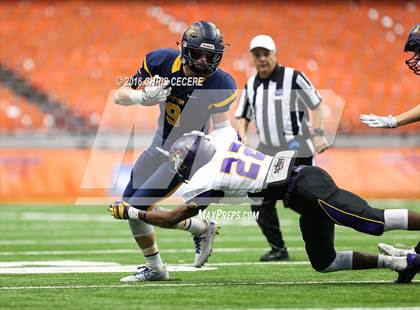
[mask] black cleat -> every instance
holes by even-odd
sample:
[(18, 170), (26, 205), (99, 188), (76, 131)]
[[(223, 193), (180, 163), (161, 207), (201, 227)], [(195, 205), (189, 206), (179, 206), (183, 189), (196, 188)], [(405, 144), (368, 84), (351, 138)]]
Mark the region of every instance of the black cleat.
[(407, 267), (402, 271), (398, 272), (398, 278), (394, 282), (397, 284), (411, 283), (412, 279), (415, 277), (416, 273), (420, 271), (420, 255), (416, 254), (407, 254), (407, 259), (406, 257), (407, 263)]
[(273, 249), (269, 251), (265, 254), (260, 257), (260, 261), (264, 262), (273, 261), (285, 261), (289, 260), (289, 255), (286, 247), (278, 249)]

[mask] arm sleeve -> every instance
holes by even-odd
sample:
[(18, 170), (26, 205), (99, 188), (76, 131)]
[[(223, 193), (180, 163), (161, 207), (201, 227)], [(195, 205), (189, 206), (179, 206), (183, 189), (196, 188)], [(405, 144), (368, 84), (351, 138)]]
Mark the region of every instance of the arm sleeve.
[(209, 105), (209, 110), (213, 113), (217, 113), (229, 111), (230, 106), (235, 100), (237, 96), (237, 89), (236, 84), (232, 77), (226, 76), (220, 84), (217, 87), (214, 92), (214, 96), (212, 96), (212, 101)]
[(297, 90), (299, 95), (302, 99), (305, 104), (308, 108), (313, 109), (317, 107), (321, 102), (322, 98), (318, 92), (314, 87), (309, 80), (302, 72), (296, 71), (293, 88)]
[(246, 83), (245, 87), (242, 92), (241, 95), (237, 108), (235, 112), (235, 116), (237, 119), (244, 118), (250, 121), (252, 117), (252, 111), (250, 107), (250, 103), (248, 91)]

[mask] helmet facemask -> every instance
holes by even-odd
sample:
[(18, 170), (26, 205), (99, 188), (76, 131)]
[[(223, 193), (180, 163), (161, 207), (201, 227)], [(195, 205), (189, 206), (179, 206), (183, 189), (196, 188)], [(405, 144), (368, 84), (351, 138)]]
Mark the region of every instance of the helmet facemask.
[(404, 47), (404, 51), (407, 52), (414, 52), (414, 55), (410, 58), (405, 61), (405, 62), (411, 71), (412, 70), (416, 75), (420, 75), (420, 69), (419, 65), (420, 57), (420, 24), (415, 25), (410, 31), (407, 41)]
[(412, 50), (414, 53), (414, 55), (410, 58), (406, 60), (405, 61), (405, 62), (411, 71), (412, 70), (416, 75), (420, 75), (420, 67), (419, 63), (420, 59), (420, 44), (416, 50)]
[[(182, 47), (183, 54), (182, 52), (183, 63), (188, 66), (191, 71), (198, 76), (202, 76), (205, 77), (211, 74), (216, 70), (220, 63), (223, 55), (223, 51), (216, 51), (208, 49), (194, 47), (190, 45), (185, 41), (182, 43), (183, 49)], [(197, 63), (204, 53), (206, 57), (206, 64)]]

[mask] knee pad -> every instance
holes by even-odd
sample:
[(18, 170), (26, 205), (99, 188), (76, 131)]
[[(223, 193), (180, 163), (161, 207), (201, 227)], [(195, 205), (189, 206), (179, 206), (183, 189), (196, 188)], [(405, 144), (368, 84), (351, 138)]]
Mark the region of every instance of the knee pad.
[(128, 219), (128, 222), (131, 230), (134, 237), (144, 237), (152, 235), (154, 231), (153, 226), (144, 222), (136, 220), (130, 219)]
[(352, 269), (353, 263), (353, 251), (341, 251), (336, 253), (336, 257), (335, 258), (330, 264), (328, 267), (322, 270), (316, 270), (323, 273), (332, 272), (340, 270), (348, 270)]

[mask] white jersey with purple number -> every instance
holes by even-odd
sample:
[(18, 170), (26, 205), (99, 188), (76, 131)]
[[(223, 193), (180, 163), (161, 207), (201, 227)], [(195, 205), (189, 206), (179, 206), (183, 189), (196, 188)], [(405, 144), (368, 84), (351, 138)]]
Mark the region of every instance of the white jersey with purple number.
[(244, 145), (238, 138), (236, 131), (231, 127), (226, 127), (214, 131), (209, 134), (211, 140), (216, 147), (216, 152), (211, 161), (199, 169), (184, 188), (183, 197), (187, 201), (209, 190), (220, 190), (224, 192), (225, 197), (246, 197), (247, 193), (258, 192), (262, 190), (265, 186), (265, 180), (273, 157), (264, 154)]

